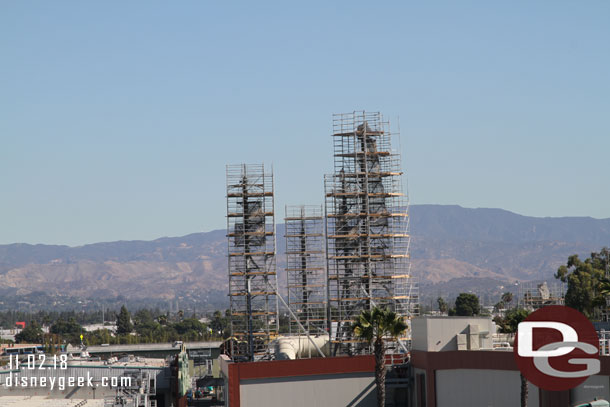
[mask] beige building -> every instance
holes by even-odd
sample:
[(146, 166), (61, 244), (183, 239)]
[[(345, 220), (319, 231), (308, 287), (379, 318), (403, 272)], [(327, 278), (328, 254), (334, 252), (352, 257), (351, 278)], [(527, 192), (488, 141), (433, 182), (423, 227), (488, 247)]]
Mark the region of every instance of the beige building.
[(337, 357), (233, 363), (224, 355), (220, 356), (221, 369), (225, 384), (225, 405), (233, 407), (282, 407), (286, 406), (297, 407), (326, 406), (376, 407), (376, 394), (374, 378), (374, 356)]
[[(476, 317), (418, 317), (413, 320), (413, 339), (411, 356), (414, 378), (412, 389), (411, 405), (415, 407), (458, 407), (463, 406), (512, 407), (520, 405), (520, 374), (514, 359), (512, 348), (500, 347), (494, 349), (493, 336), (496, 328), (490, 318)], [(560, 392), (550, 392), (540, 389), (529, 382), (528, 397), (528, 406), (539, 407), (568, 407), (590, 402), (596, 398), (608, 400), (610, 396), (610, 356), (601, 356), (601, 372), (572, 390)]]

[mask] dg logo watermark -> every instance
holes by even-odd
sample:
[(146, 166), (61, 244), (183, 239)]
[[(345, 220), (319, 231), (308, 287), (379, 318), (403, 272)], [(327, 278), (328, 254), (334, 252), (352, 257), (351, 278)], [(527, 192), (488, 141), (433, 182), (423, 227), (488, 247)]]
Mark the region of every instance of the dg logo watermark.
[(542, 389), (553, 391), (559, 391), (574, 388), (583, 382), (590, 376), (600, 372), (599, 349), (599, 342), (597, 334), (593, 325), (583, 314), (570, 307), (560, 306), (547, 306), (532, 313), (525, 320), (519, 324), (514, 345), (514, 354), (517, 365), (524, 376), (532, 383)]

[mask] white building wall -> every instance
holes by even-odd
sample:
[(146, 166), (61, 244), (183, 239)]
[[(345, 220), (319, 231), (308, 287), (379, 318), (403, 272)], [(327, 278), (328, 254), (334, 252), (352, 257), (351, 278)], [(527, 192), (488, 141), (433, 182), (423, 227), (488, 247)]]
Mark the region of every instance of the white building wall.
[(427, 316), (413, 318), (412, 323), (412, 338), (413, 350), (429, 351), (433, 352), (440, 351), (451, 351), (458, 350), (456, 335), (461, 334), (470, 335), (469, 325), (473, 325), (478, 327), (480, 341), (477, 348), (486, 349), (493, 348), (492, 337), (495, 332), (496, 327), (490, 317), (431, 317)]
[(242, 380), (240, 384), (240, 406), (245, 407), (316, 407), (339, 406), (362, 407), (376, 407), (376, 393), (373, 373), (355, 373), (351, 374), (317, 375), (296, 377)]
[[(436, 370), (436, 393), (437, 407), (475, 406), (480, 407), (514, 407), (520, 405), (520, 376), (518, 371), (463, 369), (454, 369), (450, 370)], [(539, 406), (539, 391), (537, 387), (529, 383), (528, 396), (528, 406)]]
[(420, 317), (412, 318), (411, 323), (412, 348), (413, 350), (428, 351), (428, 338), (427, 319)]

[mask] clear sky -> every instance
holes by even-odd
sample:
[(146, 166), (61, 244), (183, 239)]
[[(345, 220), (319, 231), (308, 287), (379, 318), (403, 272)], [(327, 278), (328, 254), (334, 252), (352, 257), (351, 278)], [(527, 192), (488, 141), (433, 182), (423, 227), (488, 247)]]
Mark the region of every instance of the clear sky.
[(411, 203), (457, 204), (468, 207), (499, 207), (529, 216), (610, 216), (610, 1), (484, 1), (312, 2), (264, 2), (148, 1), (5, 1), (0, 3), (0, 243), (26, 242), (78, 245), (90, 242), (158, 238), (225, 227), (225, 163), (274, 163), (277, 221), (282, 222), (284, 204), (322, 204), (323, 174), (332, 171), (332, 113), (360, 110), (381, 111), (396, 124), (400, 118), (403, 167), (407, 172)]

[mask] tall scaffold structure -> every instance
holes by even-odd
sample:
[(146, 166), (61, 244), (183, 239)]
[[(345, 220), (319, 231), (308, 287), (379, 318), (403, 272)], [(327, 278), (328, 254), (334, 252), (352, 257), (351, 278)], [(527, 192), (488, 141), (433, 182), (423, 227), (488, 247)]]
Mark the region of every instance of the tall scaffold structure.
[[(604, 247), (599, 254), (600, 258), (605, 257), (605, 278), (610, 281), (610, 248)], [(610, 296), (606, 294), (605, 299), (606, 307), (602, 309), (602, 321), (610, 321)]]
[(273, 171), (266, 171), (263, 164), (241, 164), (226, 166), (227, 196), (227, 222), (229, 289), (231, 320), (231, 328), (230, 355), (234, 361), (250, 361), (268, 358), (268, 343), (278, 335), (278, 316), (274, 203)]
[[(354, 354), (367, 352), (369, 347), (354, 335), (350, 327), (363, 309), (370, 309), (375, 306), (388, 307), (408, 321), (418, 310), (418, 294), (416, 282), (411, 276), (409, 251), (410, 247), (408, 203), (402, 187), (401, 154), (392, 150), (390, 125), (379, 112), (356, 112), (333, 115), (334, 173), (325, 176), (325, 191), (329, 316), (329, 325), (333, 354), (342, 353)], [(408, 332), (399, 342), (404, 350), (411, 336)]]
[(324, 219), (322, 206), (313, 206), (302, 205), (298, 206), (285, 206), (286, 271), (288, 290), (288, 304), (300, 323), (300, 325), (291, 318), (290, 333), (300, 335), (307, 334), (314, 335), (327, 334), (326, 305), (326, 293)]

